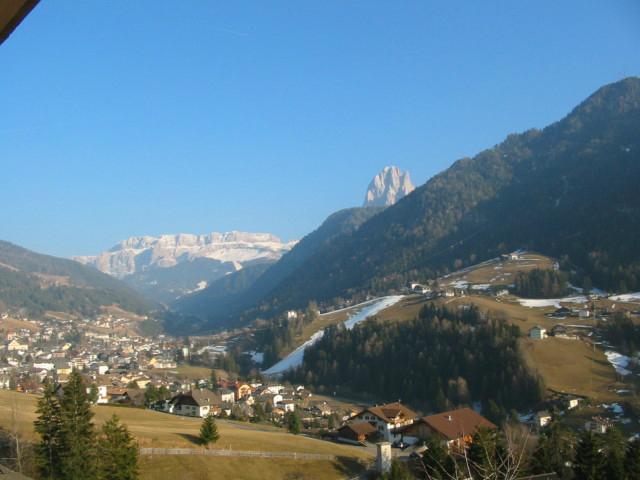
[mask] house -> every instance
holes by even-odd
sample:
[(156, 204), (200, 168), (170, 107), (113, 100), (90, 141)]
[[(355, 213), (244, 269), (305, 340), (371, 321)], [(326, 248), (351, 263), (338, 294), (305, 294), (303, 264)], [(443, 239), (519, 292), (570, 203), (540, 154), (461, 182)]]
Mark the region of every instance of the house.
[(7, 346), (7, 350), (10, 351), (24, 351), (28, 350), (29, 346), (27, 342), (22, 341), (16, 338), (10, 341)]
[(547, 330), (544, 328), (538, 325), (536, 325), (529, 330), (529, 338), (536, 340), (541, 340), (547, 337)]
[(578, 407), (582, 399), (578, 397), (569, 397), (565, 399), (565, 405), (568, 410), (570, 410)]
[(287, 320), (294, 320), (298, 318), (298, 316), (297, 312), (293, 310), (290, 310), (286, 312)]
[(552, 327), (550, 334), (554, 336), (561, 337), (566, 337), (568, 332), (568, 330), (566, 326), (559, 324)]
[(220, 397), (213, 392), (207, 389), (197, 390), (192, 390), (187, 393), (181, 393), (172, 398), (170, 402), (169, 411), (174, 414), (187, 416), (204, 417), (211, 413), (215, 413), (214, 407), (218, 406), (222, 403)]
[(368, 440), (373, 440), (378, 435), (378, 431), (376, 427), (367, 421), (357, 422), (344, 425), (337, 430), (337, 440), (342, 442), (360, 444)]
[(586, 431), (590, 431), (594, 433), (604, 434), (613, 426), (613, 422), (611, 420), (598, 416), (594, 416), (591, 420), (586, 422), (584, 427)]
[(251, 386), (245, 383), (239, 382), (235, 385), (235, 400), (238, 401), (243, 398), (247, 396), (251, 395), (252, 390)]
[(578, 311), (578, 317), (582, 319), (589, 318), (591, 315), (591, 313), (589, 309), (587, 308), (583, 308)]
[(552, 422), (552, 417), (550, 413), (546, 411), (538, 411), (534, 416), (534, 422), (536, 426), (536, 427), (541, 428), (545, 427), (547, 425)]
[(402, 433), (407, 437), (425, 440), (429, 438), (437, 438), (449, 449), (458, 449), (466, 448), (472, 441), (473, 434), (480, 428), (491, 429), (497, 428), (494, 424), (470, 408), (462, 408), (424, 417), (417, 420), (412, 424), (404, 428)]
[(557, 318), (565, 318), (572, 315), (572, 310), (566, 307), (562, 306), (558, 308), (553, 312), (547, 315), (550, 317)]
[(419, 414), (398, 402), (378, 406), (370, 407), (360, 412), (353, 418), (351, 423), (356, 422), (367, 421), (376, 427), (385, 441), (395, 441), (403, 436), (395, 433), (396, 429), (412, 424)]
[(291, 400), (287, 400), (280, 402), (277, 406), (284, 409), (286, 413), (287, 412), (293, 412), (295, 409), (295, 403)]
[(223, 388), (218, 391), (222, 402), (226, 402), (233, 403), (235, 400), (235, 395), (234, 391), (231, 390), (226, 388)]
[(413, 283), (409, 285), (412, 292), (424, 295), (431, 293), (431, 287), (416, 283)]

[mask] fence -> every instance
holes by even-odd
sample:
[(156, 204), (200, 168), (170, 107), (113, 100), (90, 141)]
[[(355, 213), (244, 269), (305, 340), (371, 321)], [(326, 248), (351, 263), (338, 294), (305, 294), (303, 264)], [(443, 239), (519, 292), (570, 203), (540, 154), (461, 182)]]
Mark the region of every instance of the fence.
[(274, 458), (285, 458), (303, 460), (336, 460), (336, 456), (329, 454), (302, 453), (294, 452), (270, 452), (250, 451), (223, 449), (201, 449), (179, 448), (140, 448), (140, 455), (192, 455), (211, 456), (234, 457), (251, 457)]

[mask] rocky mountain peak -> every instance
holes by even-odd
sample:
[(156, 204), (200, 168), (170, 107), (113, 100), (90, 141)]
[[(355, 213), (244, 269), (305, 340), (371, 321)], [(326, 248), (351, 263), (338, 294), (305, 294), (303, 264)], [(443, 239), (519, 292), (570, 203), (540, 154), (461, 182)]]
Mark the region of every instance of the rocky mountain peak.
[(409, 172), (402, 172), (397, 166), (387, 166), (373, 178), (368, 187), (363, 206), (387, 206), (392, 205), (415, 189), (410, 178)]

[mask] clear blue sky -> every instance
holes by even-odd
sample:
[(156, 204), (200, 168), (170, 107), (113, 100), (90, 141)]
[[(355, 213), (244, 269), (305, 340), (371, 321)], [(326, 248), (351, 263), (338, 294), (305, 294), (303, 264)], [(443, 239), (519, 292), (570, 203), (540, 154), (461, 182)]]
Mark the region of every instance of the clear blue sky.
[(316, 1), (82, 1), (43, 0), (0, 49), (0, 91), (3, 99), (0, 120), (0, 237), (38, 251), (65, 256), (96, 253), (131, 235), (239, 230), (272, 232), (288, 240), (312, 231), (327, 215), (343, 207), (360, 205), (370, 178), (385, 165), (394, 164), (410, 171), (415, 183), (421, 183), (463, 156), (472, 155), (501, 141), (508, 133), (543, 126), (558, 119), (601, 85), (640, 73), (640, 5), (636, 0), (576, 1)]

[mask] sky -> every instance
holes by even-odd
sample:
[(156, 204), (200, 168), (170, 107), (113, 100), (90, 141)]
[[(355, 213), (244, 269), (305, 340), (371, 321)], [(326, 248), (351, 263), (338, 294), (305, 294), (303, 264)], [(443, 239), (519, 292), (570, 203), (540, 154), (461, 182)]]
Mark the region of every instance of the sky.
[(62, 256), (95, 254), (130, 236), (239, 230), (273, 233), (286, 240), (302, 237), (338, 209), (361, 205), (369, 180), (387, 164), (410, 171), (414, 184), (421, 184), (459, 159), (499, 143), (510, 133), (543, 127), (561, 118), (603, 84), (640, 74), (640, 3), (635, 0), (379, 1), (322, 0), (318, 2), (161, 0), (65, 1), (43, 0), (0, 48), (0, 238), (40, 252)]

